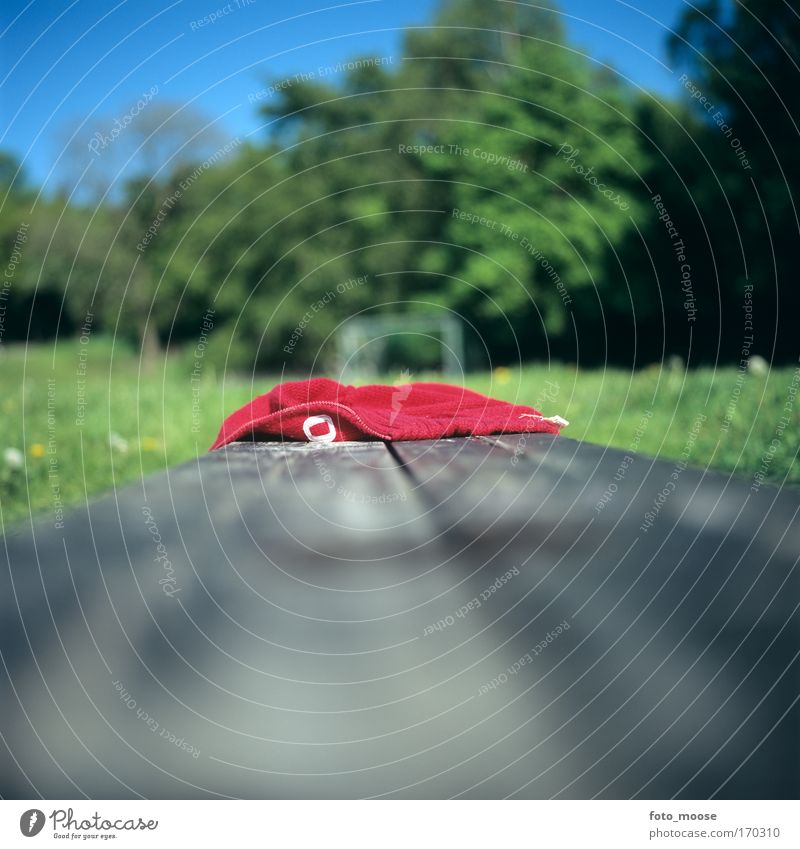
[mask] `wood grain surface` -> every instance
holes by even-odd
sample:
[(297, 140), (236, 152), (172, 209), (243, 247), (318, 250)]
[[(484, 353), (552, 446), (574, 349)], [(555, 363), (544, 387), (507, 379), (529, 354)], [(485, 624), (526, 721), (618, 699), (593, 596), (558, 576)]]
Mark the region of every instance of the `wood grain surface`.
[(800, 790), (800, 652), (798, 494), (558, 437), (531, 435), (429, 442), (312, 444), (236, 443), (76, 509), (59, 529), (46, 520), (5, 537), (0, 586), (0, 794), (16, 798), (332, 797), (795, 798)]

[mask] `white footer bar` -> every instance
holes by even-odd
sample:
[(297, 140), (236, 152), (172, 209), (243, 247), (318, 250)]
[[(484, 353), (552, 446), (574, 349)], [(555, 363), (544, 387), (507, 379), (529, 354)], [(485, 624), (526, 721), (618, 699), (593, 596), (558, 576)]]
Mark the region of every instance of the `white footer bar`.
[(800, 815), (797, 802), (757, 801), (353, 801), (22, 801), (0, 801), (0, 845), (4, 847), (63, 844), (168, 847), (217, 845), (230, 849), (237, 846), (391, 849), (426, 849), (440, 847), (495, 849), (517, 847), (641, 847), (728, 846), (800, 847)]

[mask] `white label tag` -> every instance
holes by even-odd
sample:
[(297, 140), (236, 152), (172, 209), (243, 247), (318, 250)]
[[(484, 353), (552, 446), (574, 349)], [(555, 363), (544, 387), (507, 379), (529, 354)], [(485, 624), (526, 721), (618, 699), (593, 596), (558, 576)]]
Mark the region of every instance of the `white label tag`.
[[(336, 437), (336, 429), (330, 416), (326, 415), (320, 415), (316, 416), (311, 416), (306, 419), (303, 424), (303, 431), (309, 441), (326, 443), (334, 441)], [(321, 424), (327, 424), (328, 431), (318, 434), (312, 434), (311, 428)]]

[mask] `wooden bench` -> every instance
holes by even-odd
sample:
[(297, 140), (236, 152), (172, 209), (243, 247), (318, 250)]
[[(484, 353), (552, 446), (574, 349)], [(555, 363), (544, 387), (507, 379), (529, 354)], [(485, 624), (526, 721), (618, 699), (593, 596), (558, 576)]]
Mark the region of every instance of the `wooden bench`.
[(0, 731), (0, 795), (15, 798), (220, 797), (797, 797), (799, 790), (798, 493), (686, 468), (560, 437), (537, 434), (431, 442), (314, 444), (238, 443), (120, 490), (67, 515), (63, 531), (45, 521), (5, 537), (0, 584)]

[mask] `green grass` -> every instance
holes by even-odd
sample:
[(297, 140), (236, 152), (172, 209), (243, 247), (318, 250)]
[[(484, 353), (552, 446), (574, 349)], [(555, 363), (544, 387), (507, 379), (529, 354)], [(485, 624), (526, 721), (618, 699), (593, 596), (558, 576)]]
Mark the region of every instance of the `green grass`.
[[(0, 356), (5, 393), (0, 402), (0, 520), (4, 528), (33, 515), (58, 521), (57, 508), (67, 507), (206, 452), (224, 416), (275, 384), (272, 378), (216, 374), (210, 363), (203, 363), (193, 396), (192, 364), (185, 356), (172, 357), (146, 372), (132, 353), (94, 335), (84, 350), (76, 338), (53, 346), (2, 346)], [(685, 371), (654, 367), (633, 373), (615, 370), (579, 371), (567, 365), (537, 366), (468, 375), (467, 385), (492, 396), (537, 406), (547, 415), (558, 413), (570, 420), (565, 436), (671, 459), (684, 458), (692, 465), (752, 476), (761, 469), (765, 452), (772, 451), (765, 473), (765, 480), (800, 485), (800, 468), (794, 463), (800, 446), (797, 409), (789, 389), (800, 387), (800, 371), (792, 368), (774, 369), (766, 376), (742, 375), (734, 368)], [(84, 423), (77, 425), (80, 352), (85, 354)], [(3, 453), (16, 448), (24, 458), (19, 468)], [(774, 448), (769, 449), (784, 416), (789, 417)], [(693, 424), (698, 435), (685, 454)], [(412, 379), (435, 379), (433, 375), (417, 375)], [(199, 415), (192, 411), (193, 400), (199, 404)]]

